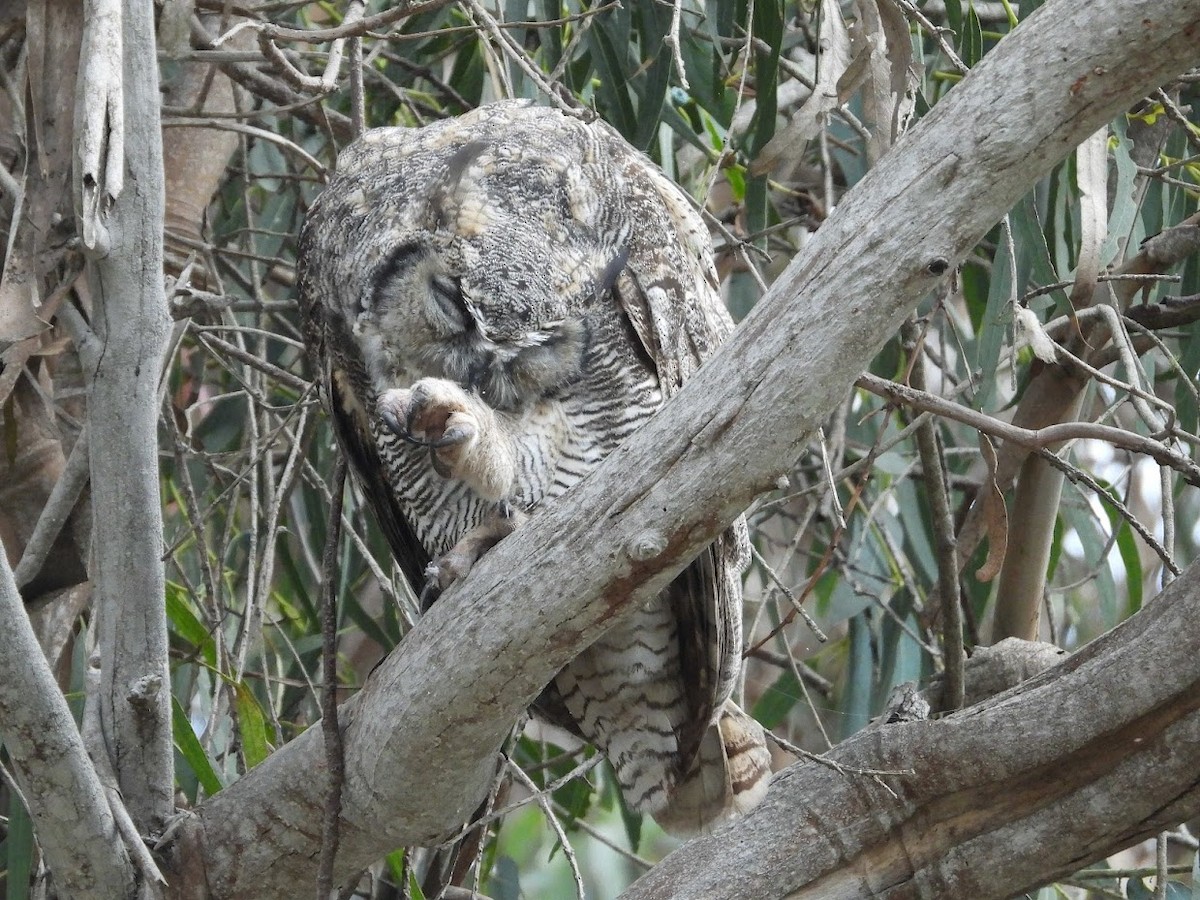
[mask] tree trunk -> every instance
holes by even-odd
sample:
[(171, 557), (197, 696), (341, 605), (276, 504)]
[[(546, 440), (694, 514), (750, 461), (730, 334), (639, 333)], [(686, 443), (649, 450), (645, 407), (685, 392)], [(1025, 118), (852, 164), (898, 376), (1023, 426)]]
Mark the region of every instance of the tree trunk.
[[(106, 747), (130, 813), (142, 834), (158, 833), (173, 810), (173, 758), (158, 458), (159, 385), (169, 326), (163, 287), (162, 234), (164, 200), (157, 67), (145, 63), (155, 59), (154, 10), (149, 0), (113, 4), (92, 0), (85, 29), (101, 29), (104, 16), (117, 15), (121, 43), (103, 66), (95, 47), (80, 84), (75, 132), (83, 160), (76, 163), (85, 245), (89, 240), (89, 216), (95, 217), (96, 243), (89, 266), (95, 336), (84, 356), (92, 375), (88, 407), (95, 556), (94, 578), (102, 668), (100, 707)], [(96, 166), (89, 167), (86, 153), (89, 119), (99, 112), (104, 133)], [(114, 98), (123, 98), (123, 122), (114, 111)], [(87, 207), (89, 191), (99, 196), (94, 212)], [(85, 31), (85, 64), (90, 59)]]

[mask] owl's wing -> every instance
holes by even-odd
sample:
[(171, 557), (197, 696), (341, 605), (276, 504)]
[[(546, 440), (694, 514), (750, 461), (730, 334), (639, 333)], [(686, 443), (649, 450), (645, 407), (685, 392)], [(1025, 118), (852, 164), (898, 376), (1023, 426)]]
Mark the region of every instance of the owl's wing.
[(682, 191), (659, 170), (626, 145), (621, 148), (628, 184), (627, 265), (617, 281), (617, 296), (640, 341), (656, 367), (665, 399), (671, 397), (733, 330), (733, 322), (722, 301), (707, 228)]
[(396, 501), (392, 485), (386, 480), (389, 468), (381, 458), (366, 412), (359, 399), (365, 393), (354, 386), (365, 381), (361, 362), (347, 359), (338, 347), (351, 348), (350, 335), (331, 335), (330, 317), (322, 298), (311, 286), (304, 262), (307, 254), (302, 254), (298, 276), (300, 307), (305, 343), (333, 424), (335, 436), (363, 490), (363, 494), (402, 572), (414, 590), (420, 590), (430, 558)]
[(383, 475), (389, 469), (381, 459), (374, 439), (368, 428), (365, 415), (357, 410), (346, 408), (353, 402), (345, 395), (344, 384), (339, 386), (339, 373), (335, 372), (330, 381), (330, 408), (337, 438), (356, 474), (364, 495), (390, 548), (406, 579), (416, 592), (425, 582), (425, 571), (431, 560), (396, 501), (393, 488)]
[[(680, 738), (681, 759), (690, 767), (668, 810), (656, 818), (682, 830), (694, 830), (741, 807), (742, 794), (764, 789), (769, 762), (760, 730), (752, 758), (752, 778), (746, 778), (737, 758), (744, 755), (719, 726), (731, 717), (722, 713), (741, 668), (741, 573), (748, 562), (749, 542), (745, 521), (740, 517), (671, 584), (667, 591), (677, 620), (691, 726)], [(613, 290), (659, 377), (664, 399), (672, 396), (732, 331), (733, 322), (721, 299), (707, 229), (681, 190), (636, 152), (622, 144), (623, 164), (631, 190), (626, 265)]]

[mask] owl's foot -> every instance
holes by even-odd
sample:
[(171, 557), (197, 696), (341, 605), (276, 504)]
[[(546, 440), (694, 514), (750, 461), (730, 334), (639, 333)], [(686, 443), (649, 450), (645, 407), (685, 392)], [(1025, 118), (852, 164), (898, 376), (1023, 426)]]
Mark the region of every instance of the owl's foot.
[(424, 572), (426, 580), (419, 599), (422, 613), (427, 611), (446, 589), (456, 581), (466, 576), (475, 563), (490, 549), (514, 531), (527, 518), (526, 514), (514, 508), (505, 500), (497, 505), (496, 512), (479, 525), (471, 529), (445, 554), (430, 564)]
[(428, 449), (432, 467), (443, 478), (465, 481), (480, 494), (491, 499), (499, 499), (507, 494), (513, 475), (513, 450), (498, 424), (495, 412), (480, 399), (453, 382), (444, 379), (427, 378), (419, 380), (411, 389), (387, 390), (378, 400), (377, 410), (387, 428), (408, 442)]

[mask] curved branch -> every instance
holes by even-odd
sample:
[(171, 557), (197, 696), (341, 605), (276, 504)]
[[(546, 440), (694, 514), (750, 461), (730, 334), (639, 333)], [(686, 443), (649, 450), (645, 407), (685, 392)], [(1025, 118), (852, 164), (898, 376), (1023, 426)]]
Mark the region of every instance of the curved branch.
[(848, 767), (914, 771), (911, 777), (887, 779), (892, 793), (868, 779), (845, 778), (812, 763), (798, 764), (776, 776), (765, 803), (737, 824), (679, 848), (623, 894), (623, 900), (742, 896), (807, 898), (937, 896), (990, 900), (1018, 896), (1200, 812), (1200, 676), (1192, 641), (1180, 637), (1196, 633), (1200, 614), (1200, 566), (1193, 566), (1142, 612), (1055, 667), (1008, 692), (944, 719), (873, 727), (839, 745), (828, 757)]

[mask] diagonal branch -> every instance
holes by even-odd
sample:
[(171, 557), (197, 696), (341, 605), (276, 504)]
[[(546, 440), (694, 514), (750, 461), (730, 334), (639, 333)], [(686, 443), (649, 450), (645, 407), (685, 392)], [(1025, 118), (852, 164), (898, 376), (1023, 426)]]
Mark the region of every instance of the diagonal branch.
[[(763, 805), (732, 827), (685, 845), (631, 887), (622, 900), (750, 896), (818, 900), (835, 897), (969, 897), (973, 900), (1002, 900), (1028, 891), (1200, 813), (1200, 673), (1193, 653), (1200, 609), (1200, 566), (1193, 566), (1142, 612), (1055, 667), (1008, 692), (941, 720), (872, 727), (841, 744), (829, 757), (846, 766), (913, 770), (913, 777), (889, 779), (894, 795), (863, 778), (846, 778), (808, 762), (778, 774)], [(705, 864), (720, 857), (720, 868)]]
[(0, 682), (0, 738), (11, 758), (13, 770), (37, 828), (38, 839), (61, 895), (88, 898), (131, 896), (135, 874), (100, 782), (69, 709), (32, 630), (2, 545), (0, 545)]

